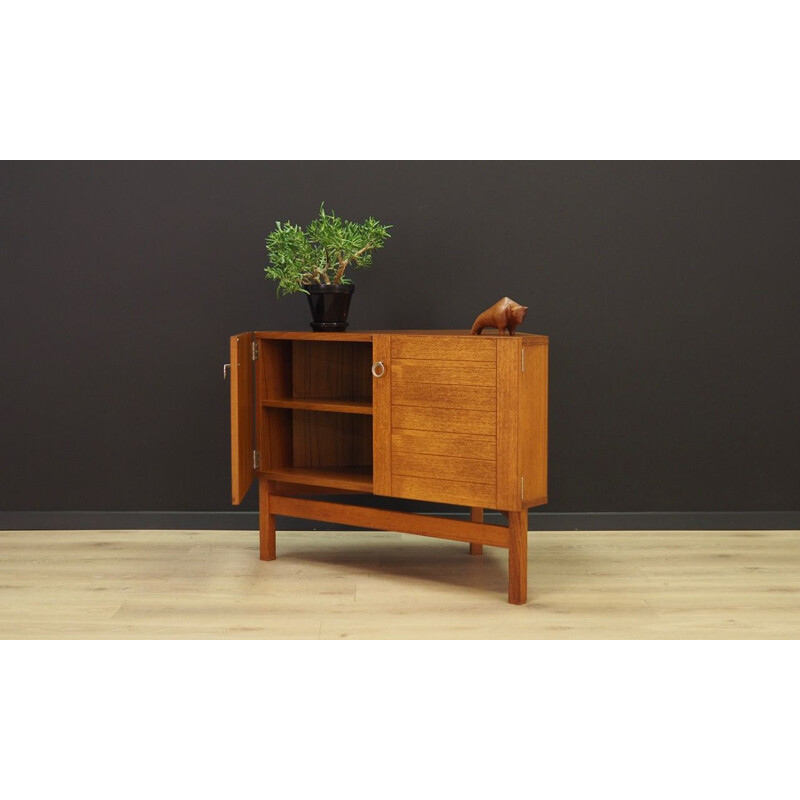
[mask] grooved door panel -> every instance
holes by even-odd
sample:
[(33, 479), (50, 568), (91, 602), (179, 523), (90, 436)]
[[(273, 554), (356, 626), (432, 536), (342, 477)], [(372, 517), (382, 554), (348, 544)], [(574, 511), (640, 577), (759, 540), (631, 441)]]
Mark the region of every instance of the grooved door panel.
[(421, 430), (397, 429), (392, 432), (392, 447), (395, 454), (408, 453), (438, 455), (444, 455), (462, 458), (474, 458), (495, 461), (496, 455), (496, 438), (492, 435), (481, 435), (465, 433), (453, 433), (440, 430), (432, 437), (427, 431)]
[(497, 342), (495, 337), (468, 337), (412, 336), (394, 335), (392, 337), (391, 359), (424, 359), (438, 361), (458, 362), (465, 361), (495, 362)]
[(392, 431), (409, 430), (487, 435), (496, 437), (496, 413), (486, 412), (463, 409), (443, 408), (429, 408), (418, 406), (399, 406), (392, 406)]
[(391, 348), (390, 392), (391, 398), (391, 492), (393, 496), (493, 508), (496, 502), (497, 458), (497, 341), (463, 337), (393, 336)]
[(481, 386), (494, 387), (496, 382), (496, 368), (494, 362), (471, 362), (467, 364), (460, 362), (402, 358), (393, 360), (393, 373), (398, 380), (419, 383), (430, 383), (467, 386)]
[(395, 452), (393, 455), (392, 474), (415, 475), (421, 477), (441, 478), (451, 480), (461, 480), (494, 486), (496, 481), (496, 468), (494, 459), (486, 460), (471, 458), (456, 457), (447, 455), (436, 455)]
[(402, 498), (414, 499), (434, 502), (473, 506), (484, 508), (494, 508), (496, 504), (496, 494), (494, 486), (463, 481), (454, 481), (392, 474), (392, 496)]
[(392, 406), (409, 405), (430, 408), (444, 408), (496, 412), (496, 391), (494, 386), (476, 387), (468, 387), (444, 384), (408, 382), (393, 376), (392, 385)]

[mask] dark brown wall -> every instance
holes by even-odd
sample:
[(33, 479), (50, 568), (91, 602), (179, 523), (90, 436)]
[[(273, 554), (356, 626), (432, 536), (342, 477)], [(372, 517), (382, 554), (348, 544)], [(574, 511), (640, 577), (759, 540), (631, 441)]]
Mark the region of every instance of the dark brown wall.
[(350, 328), (467, 328), (478, 312), (506, 293), (531, 307), (524, 329), (551, 336), (551, 511), (636, 511), (797, 510), (800, 479), (800, 166), (796, 163), (277, 162), (7, 163), (0, 166), (0, 261), (2, 268), (0, 359), (0, 510), (229, 510), (228, 387), (221, 378), (229, 334), (249, 329), (306, 328), (305, 298), (278, 299), (263, 277), (265, 237), (277, 219), (307, 223), (322, 202), (346, 218), (376, 217), (394, 225), (393, 236), (371, 270), (357, 274)]

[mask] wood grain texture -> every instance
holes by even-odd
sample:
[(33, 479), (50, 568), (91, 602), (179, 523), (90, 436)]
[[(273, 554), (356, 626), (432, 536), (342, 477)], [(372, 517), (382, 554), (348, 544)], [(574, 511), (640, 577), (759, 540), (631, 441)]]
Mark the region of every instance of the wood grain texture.
[[(432, 500), (436, 491), (442, 491), (439, 501), (471, 505), (493, 505), (496, 495), (496, 455), (491, 449), (496, 432), (490, 427), (497, 419), (496, 360), (486, 360), (488, 356), (496, 357), (496, 342), (453, 339), (445, 337), (393, 337), (391, 382), (392, 404), (392, 493), (411, 499)], [(477, 457), (469, 448), (475, 442), (487, 458)], [(415, 358), (399, 356), (404, 353), (415, 353)]]
[(232, 503), (236, 505), (241, 504), (253, 481), (252, 453), (253, 449), (253, 368), (251, 356), (252, 334), (248, 332), (230, 337), (230, 402)]
[(464, 542), (473, 542), (499, 547), (508, 547), (508, 531), (504, 526), (484, 524), (441, 518), (434, 520), (418, 514), (296, 498), (275, 497), (272, 502), (275, 513), (289, 516), (372, 528), (379, 527), (389, 531), (398, 531)]
[(372, 348), (370, 343), (340, 341), (336, 342), (312, 340), (291, 342), (292, 362), (292, 399), (321, 398), (362, 401), (372, 397), (372, 380), (370, 369), (372, 358)]
[(303, 331), (257, 331), (254, 336), (261, 340), (295, 341), (334, 342), (372, 342), (374, 333), (370, 331), (350, 332), (330, 332), (324, 333), (305, 330)]
[(496, 501), (496, 493), (494, 485), (489, 485), (461, 480), (457, 481), (393, 474), (392, 479), (392, 496), (403, 498), (470, 506), (477, 505), (487, 508), (494, 508)]
[(495, 362), (495, 349), (493, 340), (489, 338), (481, 339), (474, 337), (462, 338), (437, 335), (419, 335), (413, 336), (396, 334), (391, 337), (391, 352), (393, 359), (423, 359), (438, 362)]
[[(269, 479), (269, 485), (270, 493), (274, 495), (290, 496), (317, 495), (323, 493), (320, 487), (321, 486), (296, 482), (287, 482), (279, 480)], [(366, 490), (360, 485), (355, 489), (347, 489), (339, 487), (324, 487), (324, 495), (346, 495), (356, 493), (362, 493)], [(362, 468), (354, 468), (347, 471), (347, 474), (353, 474), (360, 471), (364, 476), (365, 480), (369, 480), (370, 476), (369, 471)], [(293, 476), (297, 479), (297, 475)]]
[(467, 367), (461, 362), (447, 361), (439, 361), (431, 359), (419, 359), (397, 358), (393, 361), (393, 376), (396, 381), (406, 383), (430, 383), (463, 386), (475, 386), (494, 387), (496, 382), (496, 369), (495, 364), (489, 361), (483, 361), (472, 363)]
[(525, 368), (520, 377), (519, 414), (519, 446), (520, 472), (524, 479), (523, 507), (530, 507), (546, 503), (548, 492), (548, 363), (549, 347), (547, 342), (524, 347), (524, 360)]
[(497, 401), (502, 413), (498, 413), (496, 421), (497, 449), (496, 465), (497, 507), (504, 510), (515, 510), (521, 508), (522, 496), (519, 466), (519, 429), (518, 412), (520, 405), (520, 386), (521, 358), (522, 346), (519, 338), (511, 336), (497, 339)]
[(392, 475), (398, 475), (445, 479), (451, 481), (460, 481), (484, 484), (493, 490), (495, 485), (496, 471), (495, 461), (472, 458), (464, 458), (447, 455), (435, 455), (401, 452), (392, 452)]
[(259, 548), (260, 560), (269, 561), (276, 559), (276, 531), (275, 516), (270, 507), (270, 494), (269, 481), (262, 476), (259, 480)]
[(507, 586), (507, 551), (487, 546), (481, 558), (470, 558), (463, 543), (386, 531), (280, 531), (280, 559), (261, 563), (257, 531), (139, 530), (0, 531), (0, 640), (287, 640), (292, 639), (431, 640), (800, 640), (800, 531), (539, 531), (530, 537), (530, 593), (526, 606), (511, 606), (503, 601)]
[[(478, 507), (470, 507), (470, 520), (475, 523), (482, 523), (484, 520), (483, 509)], [(475, 556), (483, 554), (483, 548), (481, 544), (471, 542), (469, 546), (469, 554)]]
[(291, 463), (292, 455), (291, 416), (288, 411), (265, 408), (263, 404), (268, 399), (289, 397), (291, 393), (291, 346), (290, 342), (274, 341), (259, 341), (259, 357), (255, 362), (257, 395), (256, 402), (256, 434), (257, 448), (260, 454), (260, 470), (285, 466)]
[(392, 409), (392, 426), (395, 432), (401, 429), (406, 430), (429, 431), (453, 433), (463, 433), (475, 435), (496, 437), (496, 414), (492, 412), (486, 412), (463, 409), (431, 408), (412, 406), (397, 406)]
[(392, 365), (391, 344), (391, 337), (386, 335), (376, 335), (373, 340), (373, 348), (372, 359), (373, 363), (383, 363), (384, 373), (382, 377), (372, 379), (373, 413), (373, 490), (376, 495), (391, 496), (392, 488), (391, 463), (392, 443), (392, 422), (393, 418), (391, 376)]
[[(528, 385), (522, 387), (521, 358), (523, 344), (543, 349), (526, 337), (484, 337), (374, 333), (367, 339), (316, 335), (264, 338), (257, 372), (257, 440), (263, 448), (260, 487), (260, 558), (275, 559), (275, 513), (370, 527), (392, 527), (409, 532), (470, 542), (470, 554), (479, 554), (484, 543), (509, 546), (508, 577), (509, 603), (524, 604), (527, 590), (527, 532), (522, 513), (520, 435), (529, 435), (539, 449), (524, 462), (528, 466), (541, 458), (541, 429), (546, 426), (546, 382), (542, 382), (542, 359), (536, 355)], [(461, 523), (358, 506), (314, 502), (297, 495), (315, 488), (368, 493), (470, 506), (472, 523)], [(509, 528), (482, 525), (483, 508), (499, 508), (508, 512)], [(372, 377), (369, 365), (382, 362), (383, 377)], [(298, 486), (283, 496), (277, 489)], [(543, 395), (536, 406), (531, 393)]]
[(373, 415), (372, 399), (355, 399), (346, 400), (319, 398), (308, 398), (303, 400), (297, 399), (267, 400), (262, 402), (262, 406), (267, 407), (345, 413), (369, 415)]
[(258, 394), (258, 399), (261, 404), (267, 400), (291, 398), (292, 381), (292, 357), (291, 342), (266, 340), (259, 342), (259, 357), (256, 362), (256, 367)]
[[(335, 333), (319, 333), (306, 330), (298, 331), (255, 331), (254, 336), (261, 340), (296, 341), (316, 341), (373, 342), (375, 335), (390, 335), (411, 338), (425, 337), (429, 339), (437, 337), (444, 337), (452, 339), (460, 339), (468, 341), (474, 338), (468, 329), (438, 330), (407, 330), (403, 329), (387, 330), (370, 329), (365, 330)], [(524, 333), (518, 329), (515, 335), (527, 343), (532, 343), (548, 338), (539, 334)], [(497, 331), (488, 330), (482, 334), (482, 338), (490, 339), (498, 336)]]
[(494, 413), (496, 409), (496, 392), (494, 386), (473, 386), (469, 387), (445, 384), (421, 383), (409, 383), (398, 379), (392, 375), (392, 408), (403, 405), (422, 407), (427, 409), (439, 408), (465, 410)]
[(508, 602), (517, 605), (525, 604), (527, 600), (528, 546), (527, 512), (523, 511), (509, 511), (508, 534), (509, 551), (508, 558)]
[(396, 429), (392, 431), (391, 442), (392, 450), (395, 455), (400, 453), (442, 455), (458, 458), (474, 458), (494, 461), (496, 457), (496, 437), (492, 435), (480, 435), (465, 433), (454, 433), (447, 431), (437, 431), (435, 436), (431, 436), (428, 431), (416, 430)]
[[(368, 467), (338, 467), (326, 468), (294, 467), (290, 466), (285, 468), (267, 470), (264, 474), (269, 479), (279, 482), (297, 483), (306, 486), (326, 487), (344, 489), (355, 492), (372, 493), (372, 470)], [(273, 496), (272, 500), (274, 505), (277, 496)]]
[(268, 408), (258, 408), (259, 431), (258, 436), (261, 465), (260, 469), (262, 473), (270, 469), (289, 466), (293, 463), (292, 446), (292, 412), (286, 409)]
[(370, 466), (372, 462), (372, 417), (363, 415), (295, 410), (291, 412), (292, 456), (289, 464), (298, 467), (331, 467)]

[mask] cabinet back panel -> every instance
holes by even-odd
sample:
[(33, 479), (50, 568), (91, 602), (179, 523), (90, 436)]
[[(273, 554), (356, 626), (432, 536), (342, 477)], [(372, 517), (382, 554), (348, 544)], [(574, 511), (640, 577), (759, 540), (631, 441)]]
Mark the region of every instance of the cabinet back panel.
[(368, 466), (372, 464), (372, 420), (371, 416), (299, 410), (293, 410), (292, 415), (292, 444), (293, 456), (292, 465), (296, 467), (319, 467)]
[(372, 379), (370, 369), (372, 361), (372, 343), (350, 342), (292, 341), (292, 398), (372, 398)]

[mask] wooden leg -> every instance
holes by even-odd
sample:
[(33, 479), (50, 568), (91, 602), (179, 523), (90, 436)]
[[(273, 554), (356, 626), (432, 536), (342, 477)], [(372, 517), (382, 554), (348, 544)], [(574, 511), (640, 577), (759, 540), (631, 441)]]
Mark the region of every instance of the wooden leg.
[(259, 481), (259, 518), (260, 540), (260, 559), (267, 561), (276, 559), (275, 515), (270, 513), (270, 500), (269, 483), (267, 479), (261, 478)]
[[(483, 522), (483, 509), (478, 507), (471, 507), (471, 521), (481, 523)], [(470, 555), (482, 555), (483, 551), (483, 545), (479, 544), (469, 543), (469, 551)]]
[(527, 597), (527, 510), (509, 512), (509, 547), (508, 576), (509, 580), (508, 601), (512, 604), (526, 604)]

